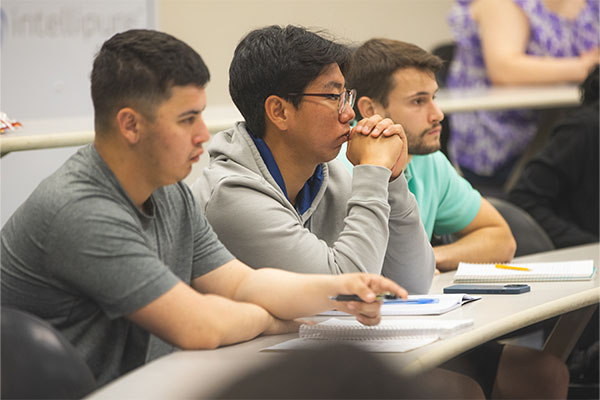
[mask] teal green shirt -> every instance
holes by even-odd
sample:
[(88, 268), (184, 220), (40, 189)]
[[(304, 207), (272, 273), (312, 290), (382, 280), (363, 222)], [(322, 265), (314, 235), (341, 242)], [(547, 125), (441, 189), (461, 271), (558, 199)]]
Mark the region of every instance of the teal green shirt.
[[(463, 229), (472, 222), (479, 210), (481, 202), (481, 195), (464, 178), (463, 179), (441, 151), (426, 155), (415, 155), (404, 172), (407, 180), (409, 189), (414, 195), (419, 207), (420, 217), (430, 240), (433, 233), (440, 235), (455, 233)], [(345, 145), (341, 150), (338, 158), (352, 171), (353, 166), (345, 157)]]
[(455, 233), (463, 229), (472, 222), (479, 210), (481, 202), (481, 196), (478, 191), (472, 188), (468, 181), (461, 177), (443, 153), (439, 151), (428, 155), (415, 155), (404, 172), (408, 183), (409, 190), (415, 195), (424, 227), (430, 239), (433, 233), (440, 235)]

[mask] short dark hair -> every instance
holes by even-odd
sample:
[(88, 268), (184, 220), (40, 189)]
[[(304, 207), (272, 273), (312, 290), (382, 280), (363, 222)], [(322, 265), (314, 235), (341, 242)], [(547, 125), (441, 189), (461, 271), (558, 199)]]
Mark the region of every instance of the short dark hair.
[(313, 80), (317, 78), (326, 66), (336, 62), (343, 69), (350, 55), (349, 47), (324, 37), (324, 32), (314, 33), (302, 27), (289, 25), (284, 27), (273, 25), (252, 31), (245, 36), (236, 47), (229, 71), (229, 91), (233, 101), (245, 119), (248, 129), (257, 137), (263, 137), (266, 130), (264, 102), (271, 95), (276, 95), (291, 101), (296, 108), (302, 99), (288, 94), (302, 92)]
[[(399, 69), (408, 68), (415, 68), (419, 70), (435, 73), (444, 65), (442, 59), (424, 50), (416, 45), (396, 40), (381, 38), (375, 38), (367, 41), (357, 48), (352, 55), (345, 74), (349, 86), (357, 90), (357, 97), (367, 96), (380, 103), (383, 107), (387, 107), (389, 95), (394, 88), (393, 74)], [(356, 109), (356, 115), (360, 115)]]
[(119, 109), (128, 106), (135, 106), (149, 118), (153, 118), (153, 108), (171, 96), (172, 86), (196, 85), (203, 88), (210, 79), (210, 74), (200, 55), (184, 42), (168, 34), (156, 31), (139, 29), (119, 33), (113, 36), (104, 43), (95, 58), (91, 75), (91, 93), (94, 106), (96, 132), (110, 129), (114, 116)]

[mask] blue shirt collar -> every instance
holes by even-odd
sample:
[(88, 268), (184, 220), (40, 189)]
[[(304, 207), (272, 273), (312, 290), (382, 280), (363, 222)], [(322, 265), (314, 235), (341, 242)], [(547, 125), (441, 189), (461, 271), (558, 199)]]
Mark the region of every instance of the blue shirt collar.
[[(316, 168), (313, 174), (306, 182), (296, 197), (296, 209), (299, 213), (301, 215), (308, 210), (319, 191), (323, 181), (323, 169), (320, 163)], [(284, 194), (289, 200), (285, 184), (279, 168), (266, 142), (261, 138), (256, 137), (249, 131), (248, 131), (262, 158), (269, 172)]]

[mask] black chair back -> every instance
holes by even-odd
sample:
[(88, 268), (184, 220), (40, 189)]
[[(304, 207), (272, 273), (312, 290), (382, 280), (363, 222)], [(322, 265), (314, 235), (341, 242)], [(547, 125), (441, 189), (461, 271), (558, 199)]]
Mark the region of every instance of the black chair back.
[(93, 374), (72, 345), (56, 330), (49, 324), (39, 318), (25, 312), (2, 306), (1, 313), (1, 362), (0, 366), (1, 376), (0, 386), (1, 398), (6, 399), (74, 399), (81, 398), (97, 388)]
[(514, 236), (517, 246), (515, 257), (547, 251), (555, 249), (555, 247), (549, 236), (537, 222), (524, 210), (508, 201), (492, 197), (485, 197), (499, 212), (507, 222)]

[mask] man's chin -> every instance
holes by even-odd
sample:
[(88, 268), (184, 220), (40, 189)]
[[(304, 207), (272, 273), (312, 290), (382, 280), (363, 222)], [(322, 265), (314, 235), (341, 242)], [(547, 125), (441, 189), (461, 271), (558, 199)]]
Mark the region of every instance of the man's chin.
[(415, 146), (413, 147), (409, 146), (408, 151), (409, 155), (425, 155), (433, 153), (441, 149), (441, 144), (436, 144), (438, 145), (430, 146)]

